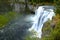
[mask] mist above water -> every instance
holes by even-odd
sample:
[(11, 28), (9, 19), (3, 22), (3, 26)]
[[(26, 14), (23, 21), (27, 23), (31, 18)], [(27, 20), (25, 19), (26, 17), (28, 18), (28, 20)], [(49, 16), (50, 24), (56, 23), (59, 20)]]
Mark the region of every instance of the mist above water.
[(53, 9), (50, 8), (49, 10), (49, 8), (45, 6), (46, 7), (43, 6), (42, 6), (38, 7), (39, 8), (35, 11), (35, 15), (33, 19), (34, 19), (34, 20), (33, 24), (31, 28), (29, 28), (29, 32), (30, 31), (34, 30), (36, 33), (36, 34), (32, 36), (36, 37), (41, 38), (42, 32), (42, 28), (45, 22), (49, 21), (47, 20), (52, 20), (52, 17), (56, 15), (55, 14), (53, 10)]

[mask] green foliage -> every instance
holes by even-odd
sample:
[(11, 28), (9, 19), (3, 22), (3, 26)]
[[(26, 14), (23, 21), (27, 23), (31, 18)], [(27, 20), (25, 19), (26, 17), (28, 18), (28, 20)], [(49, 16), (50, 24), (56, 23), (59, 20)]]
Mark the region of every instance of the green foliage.
[(57, 8), (56, 10), (56, 14), (60, 14), (60, 8)]
[(60, 14), (60, 0), (54, 0), (55, 4), (56, 10), (55, 9), (56, 14)]
[(17, 13), (13, 12), (9, 12), (5, 15), (7, 16), (11, 19), (17, 16)]
[(0, 28), (4, 27), (9, 21), (15, 18), (17, 14), (14, 12), (10, 12), (0, 15)]
[(25, 40), (40, 40), (40, 38), (34, 37), (26, 36)]
[(0, 28), (5, 26), (6, 22), (7, 24), (9, 20), (9, 18), (3, 15), (0, 15)]
[(40, 38), (36, 37), (33, 36), (37, 34), (36, 33), (33, 29), (31, 32), (28, 32), (30, 33), (25, 36), (25, 40), (40, 40)]
[(55, 4), (59, 6), (60, 6), (60, 0), (55, 0)]
[(39, 2), (37, 3), (41, 2), (39, 3), (46, 2), (51, 2), (51, 3), (55, 1), (53, 0), (29, 0), (29, 2), (37, 2), (35, 3)]
[(12, 8), (10, 1), (11, 0), (0, 0), (0, 13), (4, 13), (7, 12), (12, 11), (13, 6)]
[[(44, 32), (42, 33), (46, 32), (46, 33), (47, 34), (48, 34), (48, 36), (45, 36), (45, 34), (42, 38), (42, 40), (60, 40), (60, 20), (57, 16), (57, 20), (54, 21), (58, 21), (57, 22), (54, 29), (52, 29), (50, 28), (52, 27), (48, 28), (50, 26), (48, 26), (44, 28), (43, 27)], [(46, 31), (47, 29), (51, 31), (50, 32), (49, 35), (47, 32)], [(47, 25), (47, 24), (46, 23), (46, 25)]]

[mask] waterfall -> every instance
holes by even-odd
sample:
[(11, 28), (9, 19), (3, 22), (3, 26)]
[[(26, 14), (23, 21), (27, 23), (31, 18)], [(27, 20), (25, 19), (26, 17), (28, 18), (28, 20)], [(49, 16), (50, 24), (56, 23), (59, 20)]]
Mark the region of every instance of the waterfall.
[(42, 32), (42, 28), (45, 22), (49, 21), (47, 20), (52, 20), (52, 17), (55, 16), (53, 9), (48, 9), (47, 7), (45, 8), (42, 6), (38, 7), (39, 8), (35, 11), (35, 15), (33, 19), (34, 19), (34, 20), (33, 24), (31, 28), (29, 28), (29, 31), (35, 30), (34, 31), (37, 33), (33, 36), (41, 38)]

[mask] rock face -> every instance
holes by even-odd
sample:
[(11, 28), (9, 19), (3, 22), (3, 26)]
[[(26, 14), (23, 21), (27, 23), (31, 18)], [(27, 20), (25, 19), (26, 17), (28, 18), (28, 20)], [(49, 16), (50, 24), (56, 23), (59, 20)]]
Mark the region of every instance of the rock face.
[(0, 40), (24, 40), (25, 34), (26, 36), (28, 32), (28, 28), (31, 27), (31, 23), (24, 20), (25, 17), (21, 16), (23, 17), (19, 17), (17, 20), (10, 22), (11, 23), (4, 28), (0, 30)]
[(24, 12), (25, 10), (25, 5), (24, 4), (16, 3), (14, 5), (13, 11), (17, 12), (18, 13)]
[(27, 10), (27, 13), (29, 9), (29, 11), (31, 11), (29, 12), (36, 14), (34, 13), (37, 8), (37, 6), (29, 5), (28, 3), (27, 7), (28, 6), (28, 8), (25, 9), (25, 5), (25, 4), (16, 3), (12, 5), (14, 5), (13, 11), (18, 12), (16, 13), (21, 13), (26, 11), (26, 9), (27, 9), (28, 9), (28, 10)]

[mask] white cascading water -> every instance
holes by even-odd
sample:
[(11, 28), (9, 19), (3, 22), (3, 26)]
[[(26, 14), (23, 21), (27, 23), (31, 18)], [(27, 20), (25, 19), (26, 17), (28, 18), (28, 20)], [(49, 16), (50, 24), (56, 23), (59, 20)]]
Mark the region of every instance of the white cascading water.
[(48, 21), (49, 19), (52, 20), (52, 17), (55, 16), (53, 9), (45, 9), (45, 8), (41, 6), (35, 11), (35, 15), (33, 19), (34, 19), (34, 22), (31, 28), (29, 28), (29, 32), (30, 31), (34, 30), (36, 33), (36, 35), (32, 35), (39, 38), (41, 38), (42, 32), (42, 28), (44, 23)]

